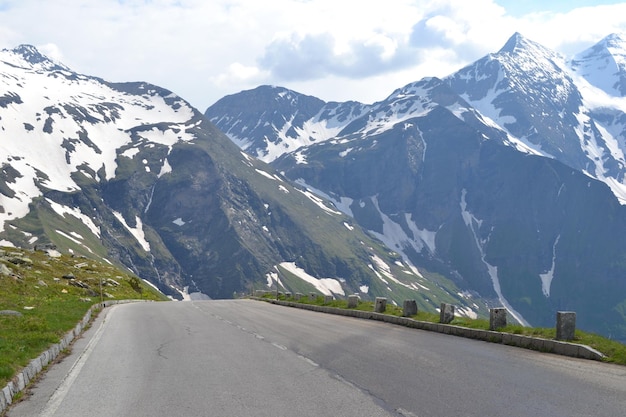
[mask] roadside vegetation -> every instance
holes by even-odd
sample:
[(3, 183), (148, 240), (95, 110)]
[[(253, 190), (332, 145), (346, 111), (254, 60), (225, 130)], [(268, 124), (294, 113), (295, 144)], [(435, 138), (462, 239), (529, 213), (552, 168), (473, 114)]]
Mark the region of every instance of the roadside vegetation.
[(56, 343), (81, 320), (91, 306), (103, 300), (141, 299), (150, 300), (166, 300), (165, 296), (133, 275), (109, 264), (85, 258), (59, 254), (54, 252), (32, 251), (6, 247), (0, 249), (0, 388), (4, 387), (20, 370), (50, 346)]
[[(592, 347), (606, 356), (602, 361), (626, 366), (626, 345), (592, 333), (576, 330), (575, 338), (572, 342)], [(556, 338), (556, 328), (536, 328), (510, 324), (498, 331), (502, 332), (523, 335), (552, 340)], [(472, 319), (465, 317), (456, 317), (450, 324), (457, 326), (482, 330), (489, 330), (489, 319)], [(342, 299), (325, 302), (324, 297), (319, 296), (314, 300), (310, 300), (308, 296), (302, 296), (297, 302), (304, 304), (309, 304), (348, 309), (348, 301)], [(434, 323), (438, 323), (440, 318), (438, 313), (418, 311), (418, 314), (409, 317), (415, 320)], [(384, 314), (402, 316), (404, 310), (399, 306), (387, 304)], [(374, 311), (374, 302), (359, 300), (356, 309), (364, 311)], [(278, 299), (286, 301), (296, 302), (293, 297), (289, 298), (279, 293)], [(266, 293), (263, 298), (276, 299), (276, 293)]]

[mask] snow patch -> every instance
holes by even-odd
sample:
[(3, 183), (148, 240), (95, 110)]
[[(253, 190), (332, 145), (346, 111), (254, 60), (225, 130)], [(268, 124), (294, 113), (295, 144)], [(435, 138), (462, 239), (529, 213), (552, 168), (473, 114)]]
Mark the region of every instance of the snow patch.
[(285, 288), (285, 287), (280, 278), (277, 272), (271, 272), (267, 274), (266, 273), (267, 287), (270, 288), (276, 283), (276, 285)]
[(145, 279), (141, 278), (144, 283), (145, 283), (160, 293), (160, 291), (156, 285), (149, 281)]
[(129, 226), (121, 213), (116, 211), (113, 211), (114, 216), (122, 223), (129, 232), (133, 235), (144, 251), (149, 252), (150, 250), (150, 246), (149, 242), (145, 238), (145, 236), (141, 219), (137, 216), (135, 217), (136, 227), (134, 228)]
[(325, 204), (323, 199), (319, 197), (308, 189), (303, 190), (299, 189), (296, 189), (300, 192), (310, 199), (310, 200), (323, 210), (329, 214), (337, 215), (341, 215), (342, 213), (333, 209), (329, 207)]
[(170, 128), (164, 129), (162, 130), (154, 126), (152, 129), (139, 132), (139, 136), (148, 140), (148, 141), (164, 145), (171, 146), (175, 144), (179, 141), (191, 141), (195, 137), (184, 130), (178, 129), (174, 130)]
[(276, 180), (276, 178), (270, 174), (265, 171), (259, 169), (255, 169), (255, 171), (263, 176), (272, 180)]
[(121, 153), (121, 156), (127, 157), (127, 158), (131, 159), (141, 151), (137, 148), (130, 148)]
[(74, 237), (60, 230), (56, 229), (55, 232), (73, 242), (79, 245), (83, 245), (83, 243)]
[(297, 164), (308, 164), (306, 157), (307, 156), (303, 154), (302, 151), (298, 151), (293, 154)]
[(324, 295), (331, 295), (335, 294), (346, 295), (339, 280), (332, 278), (316, 278), (310, 275), (304, 270), (296, 266), (295, 262), (282, 262), (280, 266), (297, 277), (311, 284)]
[(188, 286), (185, 286), (182, 291), (176, 287), (172, 285), (170, 285), (170, 288), (174, 290), (180, 294), (182, 298), (182, 301), (191, 301), (191, 299), (188, 292)]
[(351, 152), (351, 151), (355, 148), (351, 147), (339, 153), (339, 156), (343, 158)]
[(347, 197), (341, 197), (338, 201), (337, 199), (318, 189), (307, 184), (305, 180), (301, 178), (294, 181), (296, 184), (300, 185), (304, 188), (309, 190), (319, 197), (323, 198), (333, 203), (335, 207), (343, 213), (351, 217), (354, 217), (351, 209), (350, 208), (353, 202), (353, 200)]
[(171, 167), (167, 158), (165, 158), (165, 159), (158, 175), (159, 178), (168, 173), (172, 172), (172, 167)]
[(459, 315), (467, 317), (471, 319), (476, 319), (478, 318), (478, 314), (469, 307), (459, 306), (455, 306), (455, 312), (458, 312)]
[(46, 201), (50, 204), (51, 208), (60, 216), (65, 217), (66, 213), (78, 219), (89, 228), (92, 233), (99, 238), (101, 237), (101, 232), (100, 228), (96, 226), (92, 219), (85, 215), (77, 208), (71, 208), (57, 203), (47, 198), (46, 197)]
[[(93, 253), (93, 251), (89, 247), (85, 245), (79, 240), (77, 238), (70, 235), (58, 229), (54, 231), (61, 236), (62, 236), (71, 241), (81, 246), (85, 249), (91, 253)], [(75, 234), (80, 239), (82, 239), (82, 236)], [(69, 248), (70, 254), (74, 252), (70, 249)]]
[(550, 290), (552, 279), (553, 281), (555, 267), (556, 257), (556, 248), (560, 238), (560, 235), (558, 235), (553, 245), (553, 254), (551, 268), (544, 273), (540, 275), (542, 286), (542, 292), (546, 297), (550, 297)]
[[(397, 279), (393, 274), (389, 265), (383, 260), (378, 256), (374, 254), (375, 255), (370, 255), (376, 267), (369, 265), (370, 267), (376, 274), (385, 284), (389, 285), (389, 282), (380, 275), (384, 275), (386, 278), (395, 283), (406, 288), (416, 291), (420, 291), (420, 286), (416, 283), (410, 282), (412, 283), (407, 284)], [(421, 277), (421, 273), (419, 276)]]
[[(393, 249), (401, 255), (405, 263), (411, 266), (418, 276), (422, 277), (421, 273), (414, 267), (409, 258), (404, 251), (407, 246), (412, 248), (419, 253), (424, 249), (424, 242), (410, 237), (406, 233), (402, 226), (395, 222), (384, 213), (380, 209), (377, 197), (371, 197), (371, 200), (376, 208), (383, 222), (383, 232), (379, 233), (374, 231), (369, 231), (374, 235), (388, 247)], [(435, 251), (434, 242), (434, 232), (427, 232), (429, 231), (420, 232), (416, 225), (406, 216), (407, 222), (414, 224), (411, 229), (418, 232), (416, 238), (423, 234), (428, 241), (432, 240), (432, 251)]]

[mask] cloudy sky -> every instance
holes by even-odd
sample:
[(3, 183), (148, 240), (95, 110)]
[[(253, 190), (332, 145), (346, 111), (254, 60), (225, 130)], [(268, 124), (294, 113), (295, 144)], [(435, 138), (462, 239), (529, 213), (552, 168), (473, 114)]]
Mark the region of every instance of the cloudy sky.
[(264, 84), (280, 85), (330, 101), (357, 100), (366, 103), (382, 100), (395, 89), (426, 76), (444, 76), (489, 53), (498, 51), (513, 33), (517, 32), (567, 56), (583, 50), (613, 32), (626, 32), (626, 2), (565, 0), (262, 0), (0, 0), (0, 48), (10, 49), (20, 44), (29, 44), (80, 73), (98, 76), (111, 81), (146, 81), (174, 91), (202, 111), (221, 97)]

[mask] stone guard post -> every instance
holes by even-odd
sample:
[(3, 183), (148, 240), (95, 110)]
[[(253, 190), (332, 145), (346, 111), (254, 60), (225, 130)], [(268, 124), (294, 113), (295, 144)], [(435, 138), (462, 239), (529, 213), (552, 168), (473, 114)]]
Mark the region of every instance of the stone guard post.
[(403, 317), (407, 317), (412, 316), (417, 314), (418, 310), (416, 302), (416, 300), (405, 300), (403, 303)]
[(348, 298), (348, 308), (355, 308), (357, 307), (359, 298), (358, 295), (349, 295)]
[(491, 308), (490, 311), (490, 321), (489, 330), (494, 331), (507, 326), (507, 312), (506, 308)]
[(440, 308), (440, 323), (445, 324), (449, 324), (454, 318), (454, 305), (445, 303), (441, 303)]
[(575, 336), (576, 322), (576, 312), (557, 312), (556, 325), (556, 340), (573, 340)]
[(376, 297), (375, 302), (375, 312), (380, 313), (381, 313), (385, 312), (386, 308), (387, 299), (383, 297)]

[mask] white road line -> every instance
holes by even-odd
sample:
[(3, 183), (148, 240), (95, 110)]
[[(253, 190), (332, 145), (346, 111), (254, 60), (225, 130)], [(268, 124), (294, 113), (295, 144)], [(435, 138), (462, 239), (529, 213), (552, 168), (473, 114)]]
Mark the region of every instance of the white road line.
[(399, 414), (406, 417), (418, 417), (417, 415), (407, 410), (401, 409), (403, 408), (399, 408), (395, 410), (398, 414)]
[(298, 357), (308, 363), (314, 367), (319, 367), (319, 364), (318, 364), (312, 360), (304, 356), (300, 355), (298, 355)]
[(277, 343), (272, 342), (272, 345), (277, 348), (281, 350), (286, 351), (287, 349), (288, 348), (284, 346)]
[(40, 416), (41, 417), (53, 417), (59, 407), (64, 399), (75, 380), (80, 373), (82, 368), (100, 339), (103, 333), (105, 320), (103, 320), (84, 350), (74, 364), (62, 382), (50, 398)]

